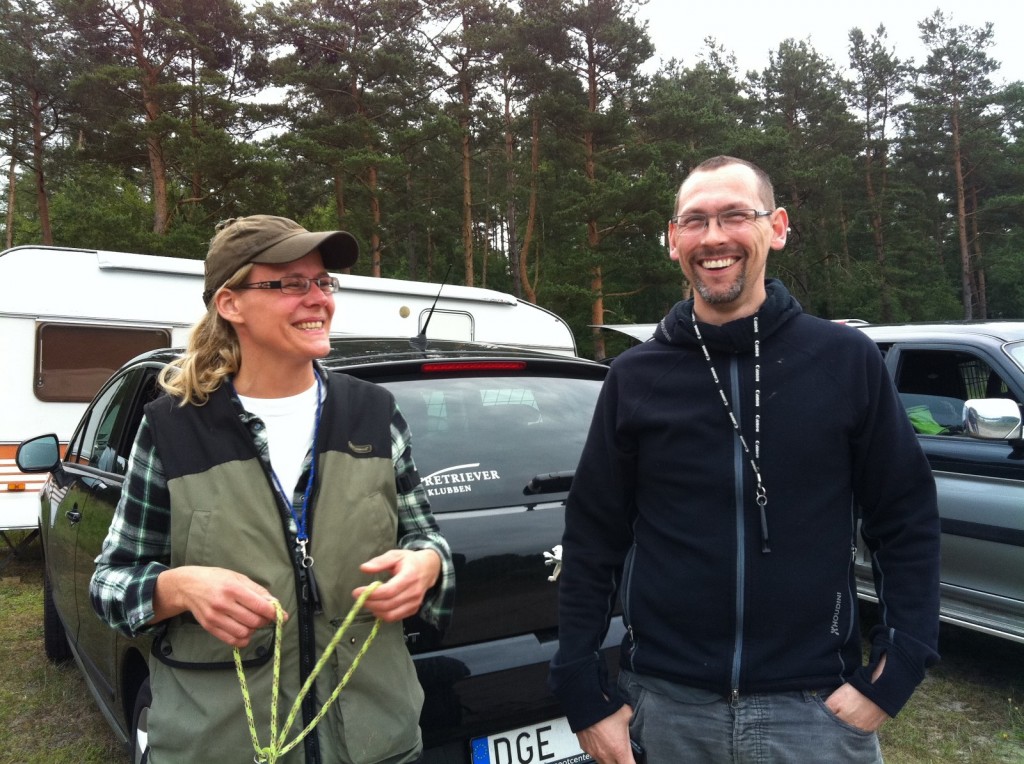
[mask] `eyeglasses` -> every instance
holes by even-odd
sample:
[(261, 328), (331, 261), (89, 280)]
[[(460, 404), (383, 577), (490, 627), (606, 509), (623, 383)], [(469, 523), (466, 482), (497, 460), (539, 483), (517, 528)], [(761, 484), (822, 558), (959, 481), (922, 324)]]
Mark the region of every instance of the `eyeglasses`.
[(294, 276), (278, 280), (246, 283), (232, 288), (237, 289), (280, 289), (284, 294), (293, 295), (306, 295), (314, 284), (324, 293), (329, 294), (340, 290), (340, 283), (336, 277), (321, 277), (313, 279)]
[(715, 218), (720, 228), (725, 231), (730, 232), (740, 231), (746, 224), (753, 222), (758, 218), (770, 216), (773, 211), (749, 209), (730, 209), (711, 215), (700, 213), (688, 213), (675, 216), (670, 220), (683, 235), (696, 235), (708, 229), (710, 218)]

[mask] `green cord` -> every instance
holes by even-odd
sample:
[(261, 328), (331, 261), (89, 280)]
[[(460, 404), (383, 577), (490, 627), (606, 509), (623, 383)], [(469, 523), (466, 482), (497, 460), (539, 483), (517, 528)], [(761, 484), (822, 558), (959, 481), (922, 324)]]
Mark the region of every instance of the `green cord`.
[(378, 580), (368, 586), (356, 601), (326, 648), (299, 692), (282, 728), (278, 731), (277, 725), (280, 676), (282, 634), (284, 612), (278, 600), (273, 601), (276, 613), (270, 729), (270, 739), (268, 747), (261, 747), (256, 729), (251, 700), (239, 650), (234, 648), (233, 654), (255, 756), (255, 764), (275, 764), (279, 758), (296, 746), (319, 722), (347, 684), (378, 633), (382, 620), (378, 618), (344, 676), (315, 717), (291, 742), (285, 743), (285, 738), (301, 708), (301, 704), (322, 669), (372, 592), (382, 584)]

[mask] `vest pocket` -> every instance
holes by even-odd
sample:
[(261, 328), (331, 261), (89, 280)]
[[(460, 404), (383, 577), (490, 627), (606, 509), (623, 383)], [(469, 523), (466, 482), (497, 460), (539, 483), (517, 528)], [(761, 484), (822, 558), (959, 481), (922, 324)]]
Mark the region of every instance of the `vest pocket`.
[(187, 532), (184, 536), (185, 543), (179, 550), (175, 550), (181, 562), (177, 564), (210, 564), (207, 548), (208, 543), (215, 538), (211, 532), (212, 512), (208, 509), (195, 509), (188, 518), (189, 522)]
[[(395, 505), (389, 501), (389, 497), (381, 492), (376, 492), (367, 497), (365, 504), (367, 514), (366, 518), (370, 527), (371, 537), (384, 540), (393, 540), (397, 538), (398, 525)], [(390, 541), (387, 549), (391, 549), (394, 542)]]
[[(172, 668), (196, 670), (214, 670), (235, 669), (232, 648), (210, 634), (190, 617), (179, 616), (173, 626), (155, 639), (152, 648), (152, 654), (159, 661)], [(248, 668), (264, 665), (273, 658), (275, 628), (271, 624), (256, 631), (247, 647), (240, 649), (243, 667)]]
[[(363, 657), (348, 684), (339, 697), (340, 715), (331, 715), (351, 761), (357, 764), (376, 762), (416, 750), (420, 748), (420, 732), (418, 722), (423, 701), (423, 693), (416, 676), (415, 668), (407, 650), (400, 624), (382, 624), (376, 638)], [(373, 624), (354, 622), (336, 650), (334, 685), (327, 687), (318, 680), (318, 690), (326, 697), (351, 665), (353, 659), (371, 630)]]

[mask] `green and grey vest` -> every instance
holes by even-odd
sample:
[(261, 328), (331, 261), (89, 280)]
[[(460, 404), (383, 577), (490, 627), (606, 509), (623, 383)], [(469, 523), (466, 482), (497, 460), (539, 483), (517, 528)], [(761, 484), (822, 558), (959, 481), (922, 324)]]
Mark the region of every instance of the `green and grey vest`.
[[(329, 374), (316, 451), (317, 469), (307, 520), (316, 590), (298, 562), (288, 525), (289, 510), (280, 498), (226, 385), (215, 392), (204, 407), (180, 406), (166, 396), (148, 405), (146, 411), (171, 496), (171, 566), (200, 565), (227, 568), (248, 576), (275, 594), (290, 617), (284, 625), (278, 724), (282, 724), (304, 680), (354, 602), (350, 592), (374, 579), (359, 571), (359, 564), (397, 546), (396, 486), (391, 451), (390, 424), (394, 399), (384, 388), (340, 374)], [(151, 764), (252, 763), (253, 751), (230, 647), (208, 634), (189, 613), (170, 620), (165, 634), (156, 641), (150, 663), (153, 702), (149, 718)], [(355, 764), (414, 761), (421, 747), (418, 721), (423, 695), (404, 641), (401, 623), (385, 624), (340, 697), (307, 740), (281, 761)], [(242, 652), (260, 743), (268, 745), (274, 629), (270, 625)], [(344, 675), (373, 624), (372, 615), (362, 612), (316, 681), (316, 703), (309, 697), (287, 740), (303, 728)]]

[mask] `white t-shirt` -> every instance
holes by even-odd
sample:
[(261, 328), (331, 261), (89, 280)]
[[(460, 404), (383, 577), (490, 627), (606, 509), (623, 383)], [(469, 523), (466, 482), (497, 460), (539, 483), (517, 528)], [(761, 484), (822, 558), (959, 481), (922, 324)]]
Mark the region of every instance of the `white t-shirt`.
[(271, 465), (290, 503), (302, 470), (303, 461), (311, 446), (314, 436), (318, 386), (314, 383), (309, 389), (297, 395), (280, 398), (255, 398), (238, 395), (243, 407), (260, 418), (265, 425)]

